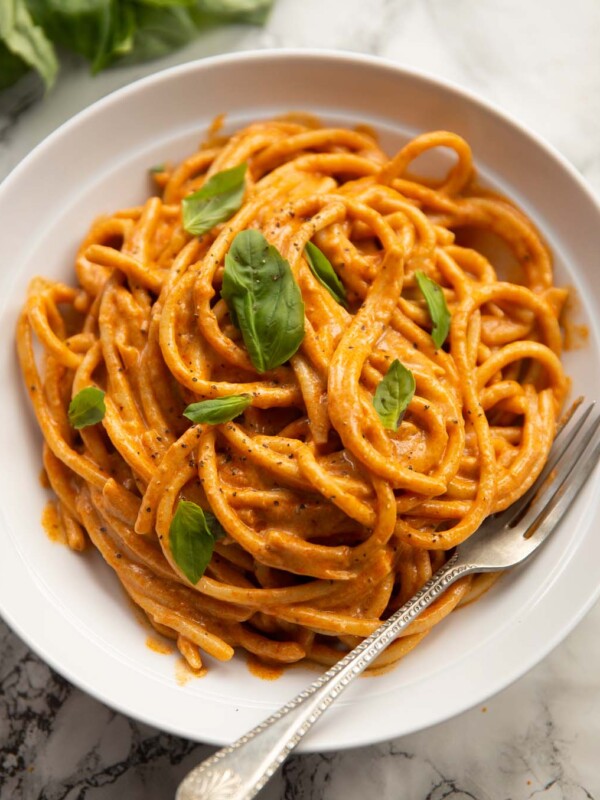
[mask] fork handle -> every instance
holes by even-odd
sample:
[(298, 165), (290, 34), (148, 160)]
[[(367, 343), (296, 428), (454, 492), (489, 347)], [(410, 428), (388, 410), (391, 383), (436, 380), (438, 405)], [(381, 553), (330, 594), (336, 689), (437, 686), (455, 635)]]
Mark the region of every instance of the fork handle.
[(387, 648), (410, 623), (453, 583), (473, 569), (470, 564), (460, 563), (456, 552), (431, 578), (415, 596), (349, 653), (292, 700), (231, 745), (219, 750), (188, 773), (177, 789), (176, 800), (251, 800), (260, 790), (337, 696)]
[(267, 782), (320, 716), (346, 687), (371, 664), (404, 629), (446, 589), (459, 578), (473, 570), (472, 565), (459, 562), (459, 556), (457, 552), (432, 577), (413, 598), (397, 611), (373, 633), (308, 687), (267, 719), (229, 746), (223, 748), (191, 770), (179, 786), (175, 800), (251, 800)]

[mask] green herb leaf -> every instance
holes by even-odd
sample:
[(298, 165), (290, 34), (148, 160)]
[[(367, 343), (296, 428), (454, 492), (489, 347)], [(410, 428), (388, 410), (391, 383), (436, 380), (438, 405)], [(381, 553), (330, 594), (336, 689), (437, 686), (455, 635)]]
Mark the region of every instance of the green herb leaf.
[(187, 44), (197, 37), (199, 32), (219, 25), (237, 23), (262, 24), (274, 0), (0, 0), (0, 90), (12, 84), (31, 67), (38, 71), (48, 87), (53, 83), (58, 66), (52, 42), (90, 60), (94, 74), (118, 60), (122, 63), (133, 63), (162, 56)]
[(215, 174), (196, 192), (184, 198), (182, 203), (183, 223), (185, 230), (195, 235), (201, 235), (210, 230), (216, 225), (229, 219), (241, 207), (245, 188), (245, 175), (248, 165), (244, 163), (236, 167)]
[(304, 305), (299, 287), (295, 281), (289, 264), (274, 246), (270, 245), (262, 234), (255, 230), (246, 230), (237, 234), (226, 257), (221, 295), (227, 303), (232, 321), (240, 330), (253, 365), (261, 373), (281, 365), (296, 353), (304, 337)]
[(156, 174), (164, 172), (164, 171), (166, 167), (165, 163), (160, 163), (162, 164), (157, 164), (149, 168), (149, 172), (152, 174)]
[(160, 8), (169, 7), (186, 6), (190, 6), (194, 4), (197, 0), (136, 0), (137, 4), (143, 5), (152, 6)]
[(8, 87), (15, 83), (23, 75), (28, 72), (29, 66), (18, 56), (14, 54), (0, 41), (0, 90)]
[(196, 0), (194, 11), (194, 16), (198, 21), (203, 20), (210, 22), (237, 22), (251, 24), (264, 24), (274, 0)]
[(445, 343), (450, 327), (451, 316), (447, 306), (444, 294), (440, 286), (434, 281), (421, 271), (415, 271), (415, 277), (419, 287), (426, 301), (433, 326), (431, 336), (437, 350)]
[(217, 541), (225, 537), (227, 534), (226, 530), (223, 527), (216, 516), (209, 511), (204, 511), (204, 515), (206, 520), (207, 525), (213, 536), (216, 541)]
[(111, 4), (111, 11), (110, 26), (106, 36), (102, 41), (101, 46), (92, 61), (91, 69), (92, 74), (96, 74), (112, 64), (132, 50), (134, 45), (134, 38), (137, 25), (134, 7), (130, 3), (114, 0)]
[(305, 254), (310, 268), (317, 279), (325, 287), (335, 300), (346, 308), (348, 307), (345, 288), (324, 253), (315, 245), (311, 242), (308, 242), (305, 248)]
[(272, 0), (198, 0), (197, 4), (200, 10), (210, 13), (232, 15), (248, 14), (255, 13), (262, 10), (268, 10), (272, 4)]
[(131, 50), (118, 59), (120, 64), (132, 64), (147, 60), (164, 56), (186, 45), (198, 37), (199, 32), (212, 29), (219, 25), (238, 23), (249, 23), (260, 24), (264, 22), (272, 0), (213, 0), (209, 5), (211, 11), (207, 11), (204, 3), (199, 0), (137, 0), (132, 6), (134, 10), (136, 27)]
[(416, 386), (414, 377), (411, 371), (402, 365), (400, 361), (396, 359), (392, 363), (384, 377), (377, 386), (373, 400), (373, 404), (385, 429), (397, 430), (405, 411), (409, 404), (414, 394)]
[(232, 420), (238, 416), (250, 405), (251, 399), (249, 395), (244, 394), (205, 400), (189, 405), (182, 414), (195, 423), (219, 424)]
[(151, 59), (162, 57), (186, 45), (195, 39), (198, 35), (199, 27), (193, 18), (191, 8), (182, 6), (188, 4), (171, 4), (137, 3), (135, 7), (136, 25), (132, 50), (120, 60), (120, 64), (132, 64)]
[(89, 386), (77, 393), (70, 402), (68, 410), (68, 417), (70, 425), (77, 430), (94, 425), (101, 421), (104, 417), (106, 409), (104, 399), (105, 393), (96, 387)]
[(169, 529), (169, 544), (174, 560), (184, 574), (192, 584), (196, 584), (204, 573), (211, 559), (216, 539), (221, 538), (225, 532), (212, 513), (203, 511), (196, 503), (180, 499)]
[(136, 26), (135, 9), (133, 3), (120, 0), (26, 0), (35, 20), (43, 27), (47, 34), (55, 43), (81, 55), (92, 63), (91, 71), (95, 74), (132, 50)]
[(24, 0), (1, 0), (0, 5), (0, 46), (2, 50), (0, 61), (1, 70), (0, 87), (7, 86), (23, 74), (27, 67), (33, 67), (42, 78), (47, 88), (51, 87), (54, 82), (58, 68), (58, 64), (54, 48), (42, 28), (35, 24)]

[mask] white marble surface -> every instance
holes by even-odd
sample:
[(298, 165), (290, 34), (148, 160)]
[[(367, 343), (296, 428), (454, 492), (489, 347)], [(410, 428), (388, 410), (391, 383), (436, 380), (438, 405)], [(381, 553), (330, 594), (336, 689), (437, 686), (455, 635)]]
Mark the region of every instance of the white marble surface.
[[(104, 94), (136, 78), (175, 63), (220, 52), (271, 47), (326, 47), (376, 54), (441, 75), (473, 90), (506, 109), (556, 146), (600, 193), (600, 4), (595, 0), (414, 0), (279, 0), (264, 30), (240, 27), (210, 32), (187, 49), (159, 62), (111, 71), (93, 79), (74, 60), (64, 64), (56, 90), (42, 102), (36, 81), (27, 80), (0, 97), (0, 176), (4, 176), (41, 139), (76, 112)], [(495, 799), (503, 800), (600, 798), (600, 609), (598, 605), (563, 643), (527, 676), (485, 704), (437, 727), (381, 745), (343, 753), (293, 757), (263, 793), (264, 800), (361, 800), (366, 796), (390, 800)], [(0, 800), (167, 800), (184, 772), (209, 752), (209, 748), (166, 735), (117, 714), (72, 687), (41, 662), (0, 621)]]

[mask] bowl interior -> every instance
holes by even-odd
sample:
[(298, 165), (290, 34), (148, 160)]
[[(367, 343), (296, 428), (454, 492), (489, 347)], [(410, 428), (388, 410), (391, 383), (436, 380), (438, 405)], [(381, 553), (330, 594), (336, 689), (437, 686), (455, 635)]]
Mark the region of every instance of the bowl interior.
[[(332, 123), (350, 126), (367, 123), (375, 128), (389, 153), (417, 132), (442, 128), (457, 131), (471, 143), (481, 180), (515, 200), (535, 221), (555, 253), (556, 283), (575, 286), (578, 302), (574, 322), (586, 324), (590, 333), (585, 347), (565, 353), (565, 365), (573, 383), (573, 395), (600, 396), (598, 325), (600, 305), (592, 290), (591, 254), (600, 251), (600, 227), (594, 202), (569, 168), (536, 139), (493, 110), (462, 93), (426, 78), (373, 60), (347, 56), (271, 53), (207, 60), (168, 71), (121, 90), (75, 118), (34, 151), (0, 188), (0, 219), (8, 221), (0, 246), (4, 346), (0, 353), (0, 394), (8, 424), (2, 427), (0, 506), (0, 610), (30, 645), (71, 680), (129, 714), (191, 738), (220, 743), (230, 741), (300, 690), (315, 676), (310, 670), (295, 667), (274, 683), (251, 676), (243, 657), (211, 667), (206, 678), (183, 681), (175, 655), (162, 655), (147, 647), (145, 631), (111, 572), (95, 551), (79, 556), (47, 539), (39, 522), (48, 495), (39, 484), (41, 441), (18, 373), (12, 334), (29, 279), (36, 273), (73, 283), (74, 253), (94, 216), (144, 201), (149, 191), (148, 167), (165, 160), (176, 161), (193, 150), (216, 114), (226, 111), (228, 131), (254, 120), (291, 111), (309, 111)], [(554, 537), (532, 562), (509, 573), (479, 602), (454, 614), (392, 672), (354, 684), (305, 742), (304, 749), (323, 750), (367, 743), (422, 728), (478, 703), (529, 668), (565, 634), (594, 599), (597, 589), (585, 566), (600, 553), (590, 529), (597, 515), (598, 477), (594, 477)]]

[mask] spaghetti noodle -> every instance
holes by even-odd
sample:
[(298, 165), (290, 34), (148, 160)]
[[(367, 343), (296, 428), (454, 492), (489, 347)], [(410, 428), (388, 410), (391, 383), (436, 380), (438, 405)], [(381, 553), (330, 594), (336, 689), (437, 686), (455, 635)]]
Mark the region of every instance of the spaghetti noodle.
[[(560, 362), (561, 338), (558, 319), (567, 292), (553, 286), (550, 256), (530, 220), (509, 202), (476, 187), (470, 146), (456, 134), (438, 131), (416, 137), (389, 160), (368, 131), (324, 128), (306, 117), (256, 122), (228, 138), (211, 133), (209, 141), (177, 167), (160, 167), (154, 177), (162, 195), (95, 221), (77, 253), (77, 287), (34, 278), (18, 327), (18, 350), (25, 381), (45, 441), (43, 459), (69, 546), (80, 551), (89, 539), (117, 575), (126, 592), (160, 633), (173, 639), (192, 669), (203, 670), (202, 653), (227, 661), (239, 647), (267, 662), (331, 664), (414, 594), (446, 559), (446, 553), (474, 532), (488, 515), (507, 507), (529, 488), (546, 460), (568, 384)], [(227, 259), (237, 235), (246, 230), (258, 230), (287, 262), (304, 303), (304, 330), (300, 346), (287, 362), (262, 372), (254, 366), (223, 287)], [(171, 531), (182, 498), (214, 514), (224, 531), (201, 578), (191, 582), (174, 557)], [(217, 175), (247, 163), (241, 208), (197, 237), (182, 226), (182, 201)], [(457, 606), (480, 595), (494, 578), (465, 578), (442, 595), (379, 659), (379, 668), (395, 663)], [(396, 359), (414, 376), (416, 390), (398, 427), (384, 428), (372, 398)], [(522, 269), (521, 283), (500, 280), (484, 252), (464, 245), (467, 230), (483, 231), (503, 240)], [(249, 404), (237, 418), (215, 424), (191, 422), (182, 414), (189, 404), (233, 395), (249, 396)], [(433, 344), (431, 315), (416, 279), (420, 272), (439, 285), (452, 319), (445, 346)], [(101, 423), (75, 430), (68, 420), (71, 399), (90, 385), (103, 389), (106, 409)], [(408, 169), (415, 158), (439, 147), (452, 150), (456, 161), (442, 181), (415, 177)], [(306, 247), (311, 241), (334, 269), (347, 302), (340, 302), (310, 267)], [(43, 368), (36, 366), (34, 336), (41, 346)]]

